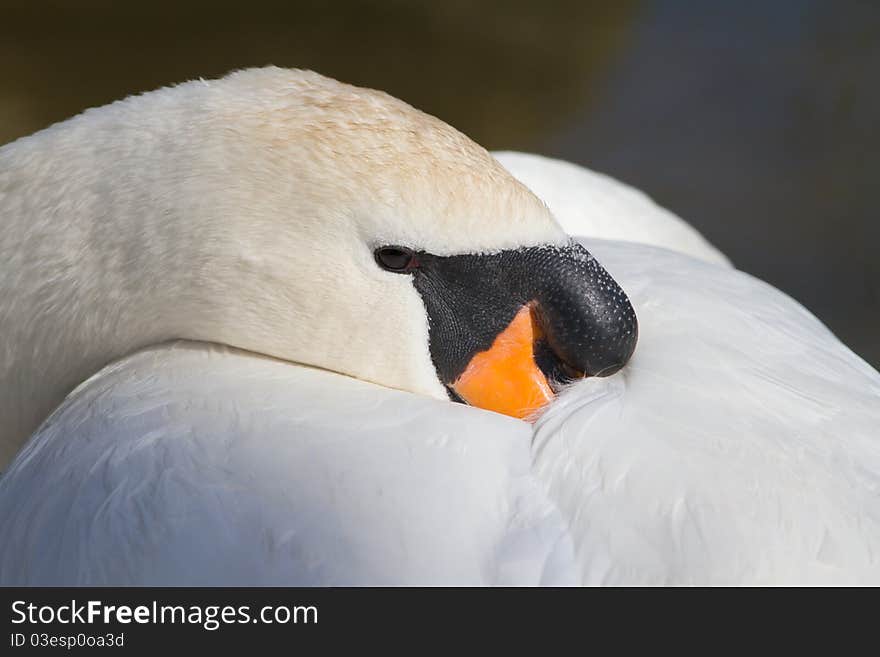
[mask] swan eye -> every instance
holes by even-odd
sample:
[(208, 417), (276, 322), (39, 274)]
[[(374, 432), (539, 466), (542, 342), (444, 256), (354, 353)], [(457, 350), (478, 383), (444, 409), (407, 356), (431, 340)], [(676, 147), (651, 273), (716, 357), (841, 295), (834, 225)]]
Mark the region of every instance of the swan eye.
[(382, 268), (388, 271), (399, 273), (408, 273), (417, 268), (419, 264), (415, 254), (412, 250), (405, 247), (395, 246), (379, 247), (374, 253), (376, 261)]

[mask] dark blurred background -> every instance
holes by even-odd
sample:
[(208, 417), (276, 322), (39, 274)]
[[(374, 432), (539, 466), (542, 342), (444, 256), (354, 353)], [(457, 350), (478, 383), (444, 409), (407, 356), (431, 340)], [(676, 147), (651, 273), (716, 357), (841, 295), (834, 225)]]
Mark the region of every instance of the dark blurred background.
[(835, 0), (751, 2), (695, 2), (688, 0), (527, 1), (401, 0), (199, 2), (80, 0), (0, 0), (0, 145), (93, 106), (133, 93), (196, 77), (218, 76), (232, 69), (264, 64), (310, 68), (352, 83), (381, 88), (449, 122), (489, 148), (526, 150), (562, 157), (608, 173), (638, 187), (692, 223), (745, 270), (790, 293), (823, 319), (843, 340), (875, 366), (880, 365), (880, 236), (875, 199), (880, 190), (880, 2)]

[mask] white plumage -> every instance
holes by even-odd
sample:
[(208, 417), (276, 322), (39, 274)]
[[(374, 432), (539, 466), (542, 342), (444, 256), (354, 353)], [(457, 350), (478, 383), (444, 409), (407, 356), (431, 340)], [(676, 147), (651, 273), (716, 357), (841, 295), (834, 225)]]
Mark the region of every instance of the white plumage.
[(74, 387), (103, 366), (138, 349), (176, 338), (219, 343), (442, 399), (448, 399), (428, 352), (428, 324), (423, 301), (408, 278), (379, 269), (372, 254), (377, 246), (403, 244), (440, 255), (566, 243), (568, 237), (541, 202), (480, 147), (449, 126), (383, 93), (342, 84), (311, 72), (269, 68), (240, 71), (217, 80), (188, 82), (94, 109), (0, 148), (0, 470), (5, 467), (27, 438)]
[(628, 292), (640, 316), (640, 348), (620, 376), (582, 381), (560, 397), (536, 426), (534, 447), (535, 467), (570, 526), (586, 584), (759, 584), (880, 583), (880, 376), (797, 303), (774, 288), (742, 272), (710, 265), (661, 249), (623, 243), (590, 243), (590, 248)]
[(565, 524), (530, 470), (530, 426), (518, 420), (369, 384), (336, 374), (197, 343), (152, 348), (110, 366), (78, 388), (30, 442), (0, 482), (0, 582), (5, 585), (238, 585), (563, 584), (577, 582)]
[[(502, 163), (540, 194), (568, 231), (626, 241), (589, 240), (586, 244), (628, 292), (640, 320), (640, 344), (628, 367), (612, 378), (583, 380), (564, 391), (535, 425), (444, 401), (429, 364), (421, 303), (405, 279), (373, 270), (369, 244), (424, 240), (441, 252), (475, 251), (560, 240), (562, 233), (540, 204), (462, 136), (392, 100), (304, 74), (269, 70), (241, 74), (207, 86), (187, 85), (93, 113), (0, 152), (0, 199), (9, 204), (12, 225), (0, 247), (21, 260), (15, 274), (28, 292), (20, 295), (8, 276), (0, 316), (20, 340), (5, 339), (4, 380), (16, 411), (5, 447), (82, 371), (155, 340), (178, 336), (223, 341), (421, 392), (422, 396), (247, 352), (190, 342), (154, 346), (112, 364), (80, 385), (38, 430), (0, 479), (0, 584), (659, 584), (880, 583), (880, 377), (803, 308), (776, 289), (730, 267), (725, 258), (683, 222), (631, 189), (572, 165), (520, 154), (499, 154)], [(101, 219), (101, 175), (33, 195), (20, 192), (66, 176), (43, 146), (57, 142), (86, 164), (108, 166), (115, 148), (89, 155), (90, 133), (128, 136), (121, 150), (139, 162), (152, 127), (163, 114), (193, 116), (189, 103), (213, 108), (183, 145), (198, 152), (199, 138), (229, 151), (191, 175), (198, 184), (164, 185), (161, 165), (148, 177), (157, 190), (173, 189), (175, 219), (133, 201), (145, 198), (143, 169), (112, 189), (117, 211)], [(280, 107), (313, 128), (312, 106), (296, 94), (361, 104), (382, 119), (369, 128), (345, 115), (307, 138), (324, 163), (317, 174), (262, 122)], [(347, 174), (334, 168), (333, 130), (345, 130), (348, 147), (358, 152), (378, 129), (395, 133), (398, 119), (421, 129), (401, 132), (403, 148), (372, 162), (346, 158)], [(298, 224), (280, 221), (291, 200), (306, 220), (310, 261), (293, 258)], [(171, 271), (193, 272), (193, 253), (209, 256), (183, 288), (162, 286)], [(423, 148), (437, 149), (436, 169), (412, 173), (406, 164)], [(268, 154), (269, 171), (228, 170), (228, 161)], [(213, 132), (229, 111), (244, 118), (237, 131)], [(108, 282), (82, 273), (99, 264), (119, 275)], [(218, 192), (206, 206), (191, 193), (206, 183)], [(37, 402), (24, 394), (48, 378), (51, 390)], [(197, 164), (168, 141), (175, 167)], [(505, 211), (514, 219), (493, 228), (484, 219)], [(168, 258), (169, 267), (157, 266), (141, 242)], [(90, 287), (65, 294), (60, 284), (84, 280)], [(276, 184), (291, 167), (299, 174), (288, 187)], [(332, 316), (332, 343), (321, 338), (326, 316)], [(345, 280), (360, 281), (340, 297), (332, 292)], [(347, 198), (327, 198), (327, 189), (347, 189)], [(153, 307), (163, 310), (145, 325), (139, 321)], [(151, 304), (129, 304), (128, 290)], [(395, 324), (406, 337), (395, 352)], [(259, 236), (248, 213), (259, 209)], [(130, 118), (121, 134), (114, 119)], [(348, 321), (358, 341), (345, 337)]]
[(545, 202), (568, 234), (586, 236), (602, 239), (631, 241), (668, 248), (719, 265), (730, 266), (729, 259), (685, 221), (657, 204), (641, 191), (605, 175), (568, 162), (534, 154), (507, 151), (493, 153), (494, 157), (510, 172)]
[(325, 372), (202, 346), (158, 347), (112, 366), (82, 386), (50, 420), (0, 482), (0, 524), (4, 527), (0, 581), (9, 583), (259, 583), (266, 584), (495, 583), (675, 584), (880, 583), (880, 377), (797, 303), (751, 276), (662, 249), (619, 242), (589, 241), (587, 245), (627, 289), (639, 313), (643, 340), (631, 364), (618, 376), (573, 384), (534, 426), (498, 415), (386, 389)]

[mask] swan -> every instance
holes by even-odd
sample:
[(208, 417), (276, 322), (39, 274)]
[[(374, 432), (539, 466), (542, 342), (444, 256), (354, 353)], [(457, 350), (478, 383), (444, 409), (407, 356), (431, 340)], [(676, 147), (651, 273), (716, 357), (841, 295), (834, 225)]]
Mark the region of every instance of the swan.
[[(553, 397), (552, 382), (564, 374), (610, 375), (622, 368), (636, 347), (637, 321), (626, 295), (589, 253), (568, 238), (544, 204), (485, 151), (446, 124), (380, 92), (354, 88), (313, 73), (272, 68), (241, 71), (218, 80), (190, 82), (97, 108), (0, 149), (0, 259), (5, 264), (0, 282), (0, 469), (72, 388), (110, 362), (144, 347), (175, 339), (218, 343), (441, 399), (454, 398), (523, 418)], [(546, 374), (536, 366), (532, 351), (546, 366)]]
[[(288, 362), (233, 348), (191, 341), (146, 347), (100, 370), (77, 387), (28, 442), (0, 481), (0, 583), (6, 584), (680, 584), (877, 583), (880, 534), (880, 377), (806, 310), (779, 291), (718, 261), (639, 242), (638, 235), (618, 235), (629, 242), (578, 238), (605, 265), (638, 311), (640, 343), (627, 366), (611, 377), (590, 377), (553, 388), (555, 398), (533, 424), (402, 386), (378, 385), (368, 377)], [(584, 203), (600, 206), (595, 187), (583, 186)], [(583, 220), (556, 211), (563, 227)]]

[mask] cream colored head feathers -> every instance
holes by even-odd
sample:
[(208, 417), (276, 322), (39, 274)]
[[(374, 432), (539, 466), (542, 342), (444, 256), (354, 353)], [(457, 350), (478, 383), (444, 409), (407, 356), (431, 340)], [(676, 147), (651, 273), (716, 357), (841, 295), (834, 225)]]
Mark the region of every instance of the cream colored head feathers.
[(383, 93), (348, 86), (310, 72), (271, 68), (238, 72), (215, 81), (193, 81), (98, 108), (0, 149), (0, 440), (0, 467), (8, 461), (28, 436), (72, 388), (109, 361), (146, 345), (178, 338), (217, 342), (292, 361), (325, 368), (381, 384), (439, 397), (446, 396), (431, 363), (424, 306), (408, 278), (379, 270), (371, 251), (381, 244), (405, 245), (441, 254), (485, 252), (520, 246), (564, 242), (566, 238), (544, 205), (478, 146), (447, 125)]

